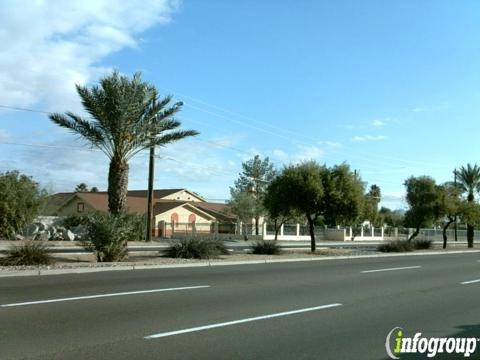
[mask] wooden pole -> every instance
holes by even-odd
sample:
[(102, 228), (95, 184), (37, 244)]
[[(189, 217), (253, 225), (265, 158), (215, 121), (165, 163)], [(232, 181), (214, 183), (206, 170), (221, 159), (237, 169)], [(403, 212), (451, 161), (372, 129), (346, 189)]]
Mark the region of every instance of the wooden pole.
[(148, 188), (148, 192), (147, 225), (147, 233), (146, 240), (150, 242), (152, 239), (152, 231), (153, 209), (153, 197), (154, 175), (154, 171), (155, 151), (155, 147), (153, 144), (150, 148), (149, 165)]

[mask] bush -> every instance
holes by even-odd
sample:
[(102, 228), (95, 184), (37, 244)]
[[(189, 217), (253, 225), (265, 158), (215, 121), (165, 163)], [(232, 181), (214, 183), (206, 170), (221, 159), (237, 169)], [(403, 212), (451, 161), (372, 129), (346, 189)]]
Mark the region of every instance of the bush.
[(252, 253), (255, 254), (273, 255), (277, 255), (281, 253), (281, 251), (279, 245), (274, 241), (261, 241), (254, 243), (252, 246)]
[(71, 230), (79, 226), (79, 225), (86, 226), (88, 223), (89, 219), (92, 214), (80, 214), (82, 215), (76, 214), (72, 214), (74, 215), (69, 215), (62, 219), (61, 224), (61, 226), (65, 227), (67, 229)]
[(89, 216), (86, 226), (86, 233), (84, 239), (81, 243), (87, 250), (94, 252), (98, 262), (108, 262), (125, 260), (128, 256), (127, 242), (131, 238), (132, 230), (129, 223), (125, 221), (125, 215), (96, 214)]
[[(135, 214), (125, 214), (116, 215), (121, 218), (122, 226), (127, 235), (129, 241), (146, 241), (146, 216)], [(61, 225), (70, 230), (75, 230), (78, 226), (87, 227), (92, 218), (107, 216), (102, 212), (96, 211), (80, 215), (78, 214), (69, 215), (62, 220)]]
[(146, 215), (130, 214), (123, 214), (122, 217), (125, 227), (128, 228), (128, 233), (129, 241), (146, 241), (147, 219)]
[(3, 258), (0, 258), (0, 265), (7, 266), (34, 265), (48, 265), (54, 263), (53, 258), (49, 254), (45, 244), (41, 242), (28, 241), (22, 245), (14, 245), (6, 251), (7, 256)]
[(198, 259), (208, 259), (217, 257), (219, 255), (224, 255), (229, 253), (222, 240), (204, 240), (197, 238), (186, 238), (173, 242), (167, 249), (162, 252), (163, 256), (168, 257), (175, 258)]
[(0, 238), (10, 239), (24, 227), (33, 221), (37, 215), (45, 197), (45, 193), (32, 178), (21, 174), (17, 171), (10, 171), (12, 172), (0, 173)]
[(432, 240), (422, 239), (417, 239), (413, 241), (413, 247), (417, 250), (422, 250), (429, 249), (431, 248), (433, 243)]
[(380, 244), (377, 248), (378, 251), (383, 252), (409, 252), (414, 250), (414, 248), (413, 244), (407, 241), (403, 240), (395, 240), (397, 241), (387, 242), (389, 243)]

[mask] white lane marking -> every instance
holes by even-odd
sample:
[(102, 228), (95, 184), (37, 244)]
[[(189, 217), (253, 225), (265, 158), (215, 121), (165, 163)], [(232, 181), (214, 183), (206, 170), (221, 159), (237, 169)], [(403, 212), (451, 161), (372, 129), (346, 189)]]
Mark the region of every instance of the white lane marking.
[(480, 279), (475, 279), (477, 280), (473, 280), (462, 282), (459, 284), (466, 285), (480, 282)]
[(336, 303), (334, 304), (324, 305), (315, 307), (307, 308), (284, 312), (266, 315), (238, 320), (208, 325), (190, 328), (174, 331), (155, 334), (147, 336), (143, 339), (154, 339), (158, 338), (165, 337), (187, 333), (201, 331), (215, 328), (222, 327), (244, 323), (262, 320), (279, 317), (291, 315), (308, 312), (342, 306), (342, 304)]
[(361, 273), (371, 273), (389, 271), (403, 270), (410, 269), (414, 269), (421, 268), (421, 266), (409, 266), (411, 267), (406, 267), (388, 268), (371, 270), (361, 271)]
[(153, 293), (183, 290), (198, 289), (211, 287), (208, 285), (203, 285), (201, 286), (195, 286), (183, 287), (171, 288), (157, 289), (138, 291), (102, 294), (86, 296), (82, 296), (66, 298), (61, 298), (46, 300), (17, 303), (6, 304), (0, 305), (0, 307), (10, 307), (31, 305), (51, 303), (68, 301), (72, 301), (90, 299), (109, 297), (121, 296), (132, 295)]

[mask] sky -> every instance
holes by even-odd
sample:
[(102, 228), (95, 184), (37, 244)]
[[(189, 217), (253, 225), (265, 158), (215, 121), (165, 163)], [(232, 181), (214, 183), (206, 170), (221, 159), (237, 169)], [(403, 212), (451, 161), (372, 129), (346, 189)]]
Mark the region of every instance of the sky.
[[(155, 188), (188, 188), (211, 200), (221, 201), (229, 198), (229, 190), (241, 169), (241, 163), (258, 154), (269, 159), (280, 169), (286, 165), (312, 159), (330, 166), (346, 162), (370, 185), (377, 184), (382, 190), (382, 205), (394, 208), (405, 208), (403, 181), (410, 176), (430, 175), (440, 183), (452, 180), (454, 168), (480, 161), (480, 1), (404, 0), (257, 1), (207, 0), (55, 1), (1, 1), (0, 3), (0, 168), (0, 172), (18, 170), (31, 176), (51, 192), (70, 191), (81, 181), (105, 191), (107, 184), (108, 158), (48, 119), (48, 112), (83, 112), (74, 84), (91, 85), (114, 69), (130, 76), (138, 71), (163, 94), (186, 103), (178, 116), (184, 129), (196, 129), (201, 135), (157, 150)], [(129, 189), (147, 188), (148, 155), (141, 152), (130, 164)]]

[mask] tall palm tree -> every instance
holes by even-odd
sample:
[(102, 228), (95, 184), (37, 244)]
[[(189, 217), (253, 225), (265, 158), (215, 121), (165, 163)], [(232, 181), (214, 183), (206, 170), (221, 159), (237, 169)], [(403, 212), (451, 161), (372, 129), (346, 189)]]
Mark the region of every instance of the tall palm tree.
[(84, 86), (76, 85), (76, 89), (81, 99), (82, 105), (90, 116), (88, 120), (71, 112), (50, 114), (50, 119), (59, 126), (69, 129), (105, 153), (110, 160), (108, 179), (108, 203), (110, 213), (115, 214), (127, 211), (127, 200), (129, 166), (128, 162), (135, 154), (152, 146), (163, 146), (189, 136), (198, 135), (196, 131), (185, 131), (175, 130), (182, 124), (173, 117), (181, 108), (183, 104), (178, 102), (168, 107), (171, 100), (170, 95), (160, 100), (155, 87), (142, 80), (140, 74), (136, 72), (132, 79), (115, 72), (101, 79), (99, 84), (89, 88)]
[[(467, 164), (466, 168), (462, 166), (456, 173), (457, 176), (458, 184), (463, 192), (467, 194), (467, 202), (473, 203), (475, 199), (475, 192), (480, 191), (480, 167), (476, 165)], [(467, 224), (467, 237), (468, 247), (471, 248), (473, 247), (474, 233), (474, 225), (471, 224)]]

